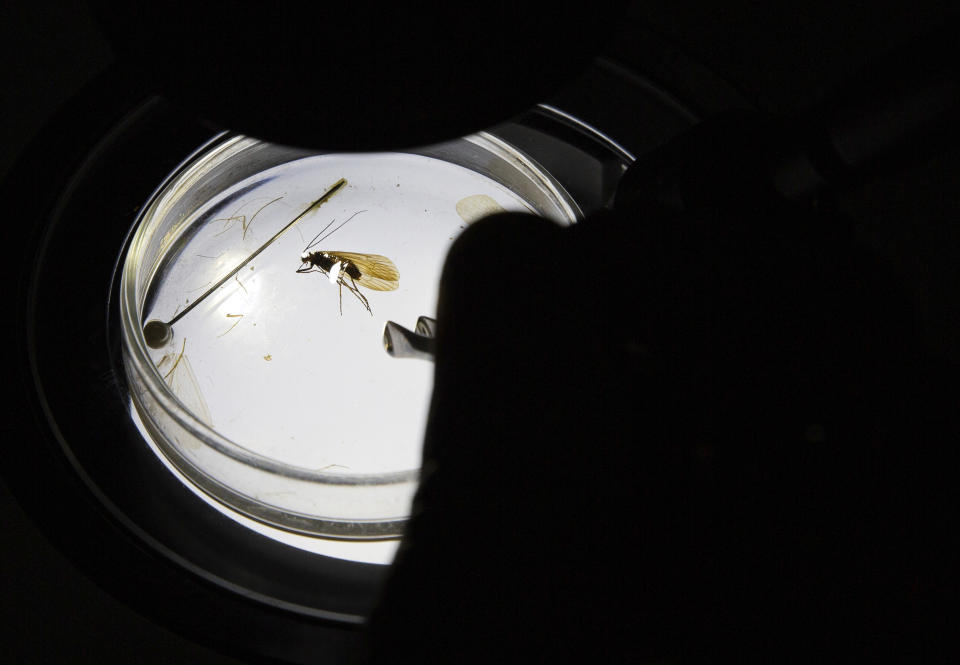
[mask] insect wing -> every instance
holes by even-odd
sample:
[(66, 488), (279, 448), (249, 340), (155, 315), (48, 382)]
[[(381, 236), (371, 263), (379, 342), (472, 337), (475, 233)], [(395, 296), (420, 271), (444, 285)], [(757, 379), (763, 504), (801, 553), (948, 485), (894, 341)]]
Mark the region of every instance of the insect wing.
[(209, 408), (202, 394), (199, 383), (193, 371), (185, 351), (186, 339), (183, 343), (179, 352), (165, 354), (157, 365), (157, 369), (163, 372), (163, 380), (189, 411), (201, 421), (212, 427), (213, 423)]
[(360, 279), (356, 279), (356, 283), (369, 289), (379, 291), (388, 291), (397, 289), (399, 285), (399, 271), (390, 259), (381, 255), (367, 254), (333, 251), (326, 251), (328, 255), (340, 261), (350, 261), (361, 273)]

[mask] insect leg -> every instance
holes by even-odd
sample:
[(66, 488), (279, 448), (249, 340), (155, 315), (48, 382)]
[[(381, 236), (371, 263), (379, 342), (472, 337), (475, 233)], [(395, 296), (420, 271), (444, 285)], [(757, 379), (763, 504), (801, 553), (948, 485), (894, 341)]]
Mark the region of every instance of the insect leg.
[(372, 311), (370, 307), (368, 299), (363, 295), (353, 278), (354, 277), (350, 277), (351, 282), (353, 286), (347, 285), (349, 290), (354, 293), (372, 316)]
[(186, 338), (184, 338), (181, 349), (173, 365), (170, 369), (164, 376), (164, 380), (167, 380), (173, 373), (176, 369), (182, 359), (184, 355)]
[(280, 196), (265, 204), (258, 209), (249, 220), (250, 221), (245, 220), (242, 224), (243, 233), (242, 234), (242, 238), (245, 238), (246, 233), (256, 217), (262, 210), (283, 198), (283, 196)]

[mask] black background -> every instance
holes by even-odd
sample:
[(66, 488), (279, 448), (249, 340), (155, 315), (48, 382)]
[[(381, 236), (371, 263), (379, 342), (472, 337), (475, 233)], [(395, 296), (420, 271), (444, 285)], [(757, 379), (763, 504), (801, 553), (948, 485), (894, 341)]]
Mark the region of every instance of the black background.
[[(728, 0), (711, 5), (687, 0), (632, 2), (630, 13), (640, 23), (677, 44), (740, 89), (744, 96), (764, 110), (788, 114), (809, 105), (874, 55), (938, 24), (945, 12), (938, 2), (904, 2), (880, 11), (874, 3), (849, 3), (845, 8), (824, 0), (804, 3), (757, 3), (744, 0)], [(189, 642), (131, 612), (75, 570), (67, 557), (52, 548), (22, 513), (10, 493), (0, 483), (0, 660), (11, 663), (81, 662), (196, 663), (231, 663), (240, 662)], [(843, 197), (840, 205), (856, 216), (860, 240), (894, 270), (907, 293), (912, 295), (925, 344), (945, 362), (960, 363), (960, 315), (958, 311), (960, 234), (957, 223), (960, 201), (960, 155), (955, 151), (932, 161), (857, 188)], [(9, 0), (0, 11), (0, 174), (5, 173), (58, 106), (111, 61), (112, 55), (90, 13), (82, 5)]]

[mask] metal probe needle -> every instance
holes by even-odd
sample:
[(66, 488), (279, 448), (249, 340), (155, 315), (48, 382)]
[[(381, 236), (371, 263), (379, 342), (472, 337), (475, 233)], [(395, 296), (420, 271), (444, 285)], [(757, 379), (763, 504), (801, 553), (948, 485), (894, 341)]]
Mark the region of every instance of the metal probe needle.
[(298, 221), (315, 208), (321, 205), (346, 184), (346, 180), (341, 178), (319, 198), (307, 206), (302, 212), (256, 250), (178, 314), (166, 323), (155, 319), (148, 322), (143, 329), (145, 341), (152, 348), (161, 348), (172, 336), (172, 325), (179, 320), (248, 264), (265, 249), (283, 235)]

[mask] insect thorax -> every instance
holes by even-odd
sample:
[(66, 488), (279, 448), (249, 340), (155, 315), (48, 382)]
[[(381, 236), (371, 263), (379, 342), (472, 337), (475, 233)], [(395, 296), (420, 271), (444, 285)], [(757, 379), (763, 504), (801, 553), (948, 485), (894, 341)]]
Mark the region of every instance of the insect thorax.
[(345, 273), (354, 279), (359, 279), (361, 276), (361, 272), (350, 260), (335, 256), (323, 251), (311, 252), (303, 256), (302, 260), (315, 266), (328, 273), (338, 263), (342, 264), (340, 268), (341, 273)]
[(330, 270), (337, 261), (325, 252), (319, 251), (306, 253), (301, 257), (303, 261), (323, 270), (325, 272), (329, 272)]

